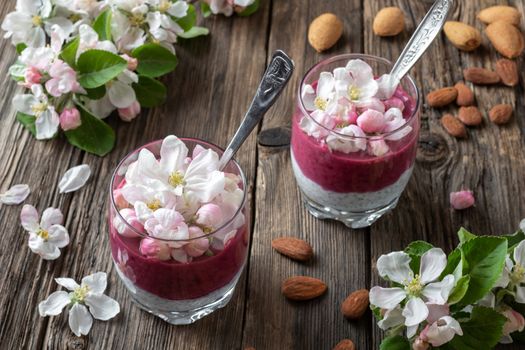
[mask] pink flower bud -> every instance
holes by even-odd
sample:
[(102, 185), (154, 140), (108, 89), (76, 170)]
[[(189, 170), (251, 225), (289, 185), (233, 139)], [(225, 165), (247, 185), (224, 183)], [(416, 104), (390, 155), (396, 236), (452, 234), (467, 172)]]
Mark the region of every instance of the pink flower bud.
[(171, 259), (171, 251), (170, 247), (166, 243), (150, 238), (143, 238), (140, 243), (140, 252), (144, 255), (149, 258), (158, 259), (164, 261)]
[(124, 54), (120, 56), (127, 61), (127, 69), (131, 71), (135, 71), (137, 68), (138, 64), (138, 60), (135, 58), (128, 56), (130, 55)]
[(210, 242), (207, 237), (197, 238), (204, 236), (204, 232), (201, 228), (194, 226), (189, 227), (189, 235), (191, 239), (188, 244), (184, 246), (184, 249), (189, 256), (194, 257), (198, 257), (203, 255), (209, 248)]
[(357, 118), (357, 124), (361, 129), (367, 133), (373, 133), (380, 132), (385, 128), (386, 122), (383, 113), (373, 110), (368, 109)]
[(136, 118), (141, 111), (141, 107), (138, 101), (134, 101), (130, 106), (126, 108), (122, 108), (118, 109), (118, 111), (120, 118), (124, 121), (129, 122)]
[(36, 84), (40, 84), (42, 78), (42, 74), (40, 72), (36, 67), (31, 66), (26, 69), (24, 76), (25, 80), (24, 87), (29, 88)]
[(222, 210), (218, 205), (214, 204), (204, 204), (197, 212), (197, 218), (196, 222), (201, 225), (212, 228), (217, 228), (222, 223), (223, 219)]
[(525, 320), (523, 316), (515, 310), (511, 309), (508, 309), (501, 313), (508, 319), (504, 325), (503, 330), (503, 335), (509, 335), (515, 332), (522, 332), (525, 327)]
[(474, 205), (475, 201), (475, 199), (473, 195), (473, 192), (469, 190), (463, 190), (465, 191), (454, 192), (450, 193), (450, 203), (453, 208), (457, 210), (461, 210), (466, 209)]
[(144, 228), (142, 224), (138, 219), (134, 210), (130, 208), (126, 208), (119, 211), (120, 215), (122, 219), (116, 214), (113, 220), (113, 225), (119, 234), (126, 237), (137, 237), (138, 235), (135, 231), (143, 232)]
[(386, 110), (389, 110), (391, 108), (397, 108), (402, 111), (404, 110), (405, 106), (402, 100), (396, 97), (393, 97), (389, 99), (384, 101), (383, 102), (386, 108)]
[[(420, 338), (417, 338), (414, 342), (412, 346), (412, 349), (415, 350), (425, 350), (429, 349), (429, 343), (426, 342)], [(427, 326), (428, 328), (428, 325)]]
[(72, 108), (64, 109), (59, 118), (61, 127), (64, 131), (71, 130), (78, 128), (81, 124), (81, 118), (80, 113), (77, 108)]
[(357, 123), (358, 115), (356, 111), (352, 111), (348, 113), (348, 123), (351, 124), (355, 124)]

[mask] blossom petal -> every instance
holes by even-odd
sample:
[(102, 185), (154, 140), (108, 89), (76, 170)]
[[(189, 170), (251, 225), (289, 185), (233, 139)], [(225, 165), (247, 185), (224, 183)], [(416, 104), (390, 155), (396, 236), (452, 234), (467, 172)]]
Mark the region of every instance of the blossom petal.
[(379, 328), (386, 331), (387, 330), (398, 326), (404, 324), (406, 318), (402, 315), (402, 311), (400, 307), (395, 307), (394, 309), (390, 309), (386, 311), (384, 315), (382, 320), (378, 321), (378, 324)]
[(429, 312), (428, 308), (421, 298), (414, 297), (410, 298), (402, 312), (403, 315), (406, 319), (404, 324), (408, 327), (418, 325), (425, 320), (428, 316)]
[(315, 102), (316, 95), (315, 91), (311, 85), (307, 84), (308, 85), (304, 85), (304, 86), (301, 93), (301, 98), (304, 106), (307, 111), (312, 111), (316, 109)]
[(431, 283), (426, 285), (422, 291), (422, 294), (427, 298), (430, 303), (441, 305), (445, 304), (447, 301), (451, 291), (454, 287), (455, 281), (454, 276), (450, 274), (444, 277), (442, 281), (438, 282)]
[(68, 321), (70, 328), (76, 336), (80, 337), (82, 335), (87, 335), (91, 328), (93, 321), (92, 317), (85, 306), (78, 303), (75, 303), (71, 308), (69, 312), (69, 319)]
[(513, 258), (514, 256), (514, 261), (518, 264), (522, 266), (525, 266), (525, 240), (522, 240), (516, 247), (514, 251)]
[(107, 274), (104, 272), (98, 272), (87, 276), (82, 279), (81, 284), (89, 287), (90, 292), (95, 293), (103, 293), (105, 290), (107, 286)]
[(403, 289), (399, 288), (386, 288), (375, 286), (370, 291), (369, 299), (371, 304), (384, 309), (392, 309), (396, 307), (399, 303), (405, 299), (407, 294)]
[(424, 284), (434, 281), (438, 278), (445, 268), (447, 263), (447, 258), (445, 254), (442, 249), (438, 248), (432, 248), (423, 254), (421, 258), (420, 272), (421, 282)]
[(103, 294), (93, 294), (89, 293), (85, 298), (85, 302), (94, 318), (102, 321), (108, 320), (116, 316), (120, 311), (120, 307), (117, 301)]
[(178, 1), (171, 5), (171, 6), (167, 12), (172, 16), (176, 17), (177, 18), (181, 18), (186, 16), (189, 6), (185, 1)]
[(30, 187), (26, 184), (19, 184), (13, 186), (4, 193), (0, 195), (0, 203), (8, 205), (17, 205), (21, 203), (28, 197), (30, 193)]
[(126, 108), (130, 106), (136, 99), (136, 95), (132, 87), (117, 80), (116, 80), (111, 83), (110, 89), (109, 87), (108, 91), (109, 99), (114, 106), (118, 108)]
[(50, 207), (51, 208), (48, 208), (43, 212), (41, 221), (40, 225), (43, 229), (47, 230), (48, 229), (53, 225), (58, 225), (62, 224), (63, 220), (63, 215), (61, 211), (59, 209)]
[(40, 102), (34, 95), (28, 94), (23, 94), (19, 95), (15, 95), (12, 100), (13, 106), (16, 110), (25, 114), (33, 116), (35, 114), (32, 108), (32, 106), (37, 104)]
[(41, 114), (35, 121), (36, 137), (38, 140), (49, 139), (53, 137), (57, 133), (59, 125), (60, 124), (58, 115), (54, 109), (48, 109)]
[(185, 161), (188, 155), (188, 149), (182, 140), (181, 140), (175, 136), (171, 135), (163, 139), (160, 154), (160, 164), (161, 168), (169, 174), (176, 171), (181, 171), (184, 169)]
[(48, 241), (59, 248), (63, 248), (69, 244), (69, 238), (68, 231), (63, 226), (59, 225), (52, 225), (48, 230), (49, 236)]
[(517, 286), (516, 289), (516, 296), (515, 298), (516, 302), (523, 304), (525, 304), (525, 287), (521, 286)]
[(31, 232), (36, 232), (40, 229), (39, 220), (39, 216), (37, 211), (36, 208), (31, 205), (26, 205), (23, 206), (20, 216), (21, 222), (21, 223), (25, 230)]
[(55, 282), (60, 285), (71, 291), (73, 291), (78, 288), (80, 288), (80, 285), (74, 280), (70, 278), (55, 278)]
[(412, 278), (413, 274), (412, 270), (410, 268), (409, 264), (411, 260), (408, 254), (399, 250), (398, 252), (392, 252), (386, 255), (382, 255), (377, 261), (377, 268), (379, 273), (382, 278), (386, 277), (392, 281), (402, 284), (406, 283), (408, 279)]
[(171, 250), (171, 257), (175, 260), (182, 263), (186, 263), (190, 262), (191, 258), (185, 251), (184, 249), (180, 248), (176, 248)]
[(378, 86), (377, 97), (384, 100), (385, 99), (390, 99), (394, 94), (399, 84), (400, 83), (398, 79), (394, 79), (390, 74), (384, 74), (377, 80), (378, 84)]
[(427, 306), (429, 311), (429, 314), (426, 320), (429, 324), (431, 324), (435, 322), (441, 318), (441, 317), (448, 316), (450, 313), (450, 309), (448, 305), (449, 304), (440, 305), (436, 304), (426, 303)]
[(65, 306), (67, 306), (70, 302), (69, 292), (64, 291), (58, 291), (49, 295), (47, 299), (39, 303), (38, 308), (40, 316), (44, 317), (45, 316), (55, 316), (60, 314)]
[[(428, 343), (432, 344), (433, 347), (437, 347), (441, 346), (446, 343), (450, 342), (454, 337), (457, 334), (461, 336), (463, 333), (460, 325), (458, 321), (453, 318), (449, 316), (444, 316), (437, 322), (431, 324), (426, 333), (426, 338)], [(443, 321), (444, 325), (438, 325)]]
[(332, 73), (328, 72), (321, 72), (318, 80), (317, 91), (317, 95), (322, 98), (324, 99), (328, 99), (332, 97), (333, 92), (335, 85), (335, 81), (333, 76)]
[(59, 183), (59, 187), (60, 193), (68, 193), (76, 191), (85, 185), (89, 178), (91, 174), (91, 170), (89, 166), (85, 164), (81, 164), (83, 165), (76, 166), (66, 171), (62, 177)]

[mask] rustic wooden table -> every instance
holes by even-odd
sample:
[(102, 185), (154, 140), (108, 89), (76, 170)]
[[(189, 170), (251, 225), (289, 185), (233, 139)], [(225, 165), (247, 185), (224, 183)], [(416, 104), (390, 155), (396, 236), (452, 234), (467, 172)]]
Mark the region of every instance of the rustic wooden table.
[[(525, 108), (524, 86), (525, 74), (521, 69), (521, 85), (515, 89), (475, 87), (478, 104), (483, 111), (498, 103), (512, 103), (516, 114), (508, 126), (498, 127), (485, 120), (483, 127), (469, 130), (469, 139), (459, 141), (446, 134), (439, 123), (440, 112), (423, 107), (421, 137), (414, 175), (397, 208), (369, 229), (351, 230), (338, 223), (313, 219), (302, 206), (291, 168), (288, 144), (289, 127), (299, 81), (306, 69), (323, 58), (339, 53), (364, 52), (395, 60), (418, 22), (431, 5), (432, 0), (347, 0), (329, 1), (307, 0), (263, 0), (259, 12), (248, 18), (208, 18), (203, 23), (211, 29), (211, 36), (180, 43), (178, 50), (180, 63), (175, 73), (168, 77), (169, 99), (162, 108), (147, 111), (131, 124), (110, 120), (117, 133), (118, 143), (114, 151), (102, 159), (71, 147), (62, 139), (39, 143), (15, 121), (11, 100), (17, 88), (7, 75), (8, 66), (14, 61), (15, 51), (7, 40), (1, 40), (0, 80), (3, 87), (0, 97), (3, 112), (0, 116), (0, 191), (18, 183), (28, 183), (33, 191), (27, 201), (41, 210), (49, 206), (61, 207), (72, 241), (57, 261), (45, 262), (27, 249), (27, 237), (19, 223), (20, 206), (0, 206), (2, 244), (0, 250), (0, 349), (241, 349), (250, 345), (258, 349), (330, 349), (342, 338), (351, 338), (359, 349), (378, 349), (382, 335), (369, 313), (359, 322), (346, 322), (339, 310), (340, 303), (352, 290), (370, 287), (380, 282), (373, 265), (380, 254), (404, 248), (412, 240), (424, 239), (449, 251), (457, 242), (455, 232), (462, 225), (479, 234), (500, 234), (512, 232), (525, 215), (525, 140), (523, 135)], [(171, 133), (181, 136), (194, 136), (224, 146), (234, 132), (248, 105), (269, 57), (277, 48), (284, 49), (296, 62), (296, 74), (276, 106), (269, 112), (258, 133), (249, 138), (237, 157), (249, 178), (253, 215), (253, 238), (248, 266), (229, 305), (191, 326), (172, 326), (140, 310), (132, 304), (111, 263), (108, 239), (106, 200), (111, 172), (122, 157), (138, 146)], [(58, 317), (40, 318), (36, 305), (59, 287), (52, 279), (63, 275), (77, 279), (95, 271), (107, 271), (110, 277), (108, 294), (120, 301), (122, 312), (110, 322), (95, 322), (89, 336), (77, 339), (69, 330), (65, 313)], [(488, 44), (471, 54), (461, 53), (440, 37), (412, 72), (424, 95), (432, 89), (453, 84), (462, 79), (462, 68), (469, 66), (492, 66), (498, 56)], [(309, 22), (323, 12), (332, 12), (345, 20), (344, 36), (333, 49), (324, 54), (317, 54), (307, 43), (306, 35)], [(287, 301), (279, 292), (282, 279), (298, 274), (311, 275), (325, 280), (329, 287), (327, 294), (318, 300), (300, 304)], [(376, 12), (385, 5), (398, 5), (406, 12), (407, 32), (394, 39), (380, 39), (372, 34), (371, 25)], [(316, 253), (314, 261), (306, 265), (295, 263), (273, 252), (270, 245), (272, 239), (282, 235), (293, 235), (311, 241)], [(94, 172), (89, 184), (78, 193), (58, 195), (57, 182), (65, 170), (81, 163), (89, 164)], [(470, 0), (458, 1), (451, 17), (483, 27), (474, 17), (482, 7), (499, 3), (510, 3), (525, 11), (524, 1)], [(472, 188), (478, 201), (474, 208), (461, 212), (451, 211), (447, 194), (463, 187)], [(0, 18), (14, 8), (15, 0), (0, 2)]]

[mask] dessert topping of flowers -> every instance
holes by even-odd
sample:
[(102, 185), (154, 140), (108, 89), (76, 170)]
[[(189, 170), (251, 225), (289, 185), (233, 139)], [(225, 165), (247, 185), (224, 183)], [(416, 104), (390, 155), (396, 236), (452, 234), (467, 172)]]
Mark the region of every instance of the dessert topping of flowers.
[[(300, 120), (300, 126), (305, 133), (324, 142), (332, 150), (348, 153), (366, 151), (375, 156), (381, 156), (387, 153), (389, 149), (387, 141), (396, 141), (408, 135), (412, 130), (411, 126), (401, 127), (407, 123), (405, 119), (410, 111), (404, 107), (412, 98), (388, 74), (376, 79), (372, 69), (367, 63), (359, 59), (354, 59), (349, 61), (345, 67), (336, 68), (331, 72), (321, 72), (318, 81), (313, 85), (306, 84), (302, 87), (301, 96), (304, 107), (311, 117), (305, 116)], [(366, 136), (378, 136), (367, 142)]]
[[(141, 240), (139, 247), (140, 251), (144, 256), (161, 260), (174, 260), (185, 263), (206, 254), (213, 254), (213, 250), (221, 250), (244, 223), (243, 217), (234, 221), (229, 232), (218, 232), (210, 236), (205, 236), (214, 231), (233, 218), (244, 198), (244, 191), (240, 187), (241, 179), (237, 176), (219, 170), (219, 155), (211, 149), (196, 146), (191, 154), (183, 141), (174, 136), (168, 136), (163, 140), (158, 160), (152, 152), (145, 148), (140, 151), (136, 161), (128, 165), (123, 185), (112, 193), (120, 213), (113, 218), (113, 226), (118, 233), (126, 237), (134, 237)], [(145, 233), (148, 237), (142, 237), (136, 232)]]

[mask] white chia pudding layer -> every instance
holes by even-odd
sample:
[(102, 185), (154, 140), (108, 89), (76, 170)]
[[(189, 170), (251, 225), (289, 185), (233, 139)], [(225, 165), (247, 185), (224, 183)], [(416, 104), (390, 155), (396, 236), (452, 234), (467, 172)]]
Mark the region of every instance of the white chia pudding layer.
[(407, 169), (396, 182), (377, 191), (369, 192), (353, 192), (343, 193), (326, 190), (310, 179), (305, 176), (296, 161), (292, 150), (291, 152), (292, 165), (296, 180), (304, 195), (309, 199), (323, 206), (340, 211), (358, 213), (382, 208), (390, 204), (400, 196), (407, 184), (411, 176), (413, 170), (413, 166)]

